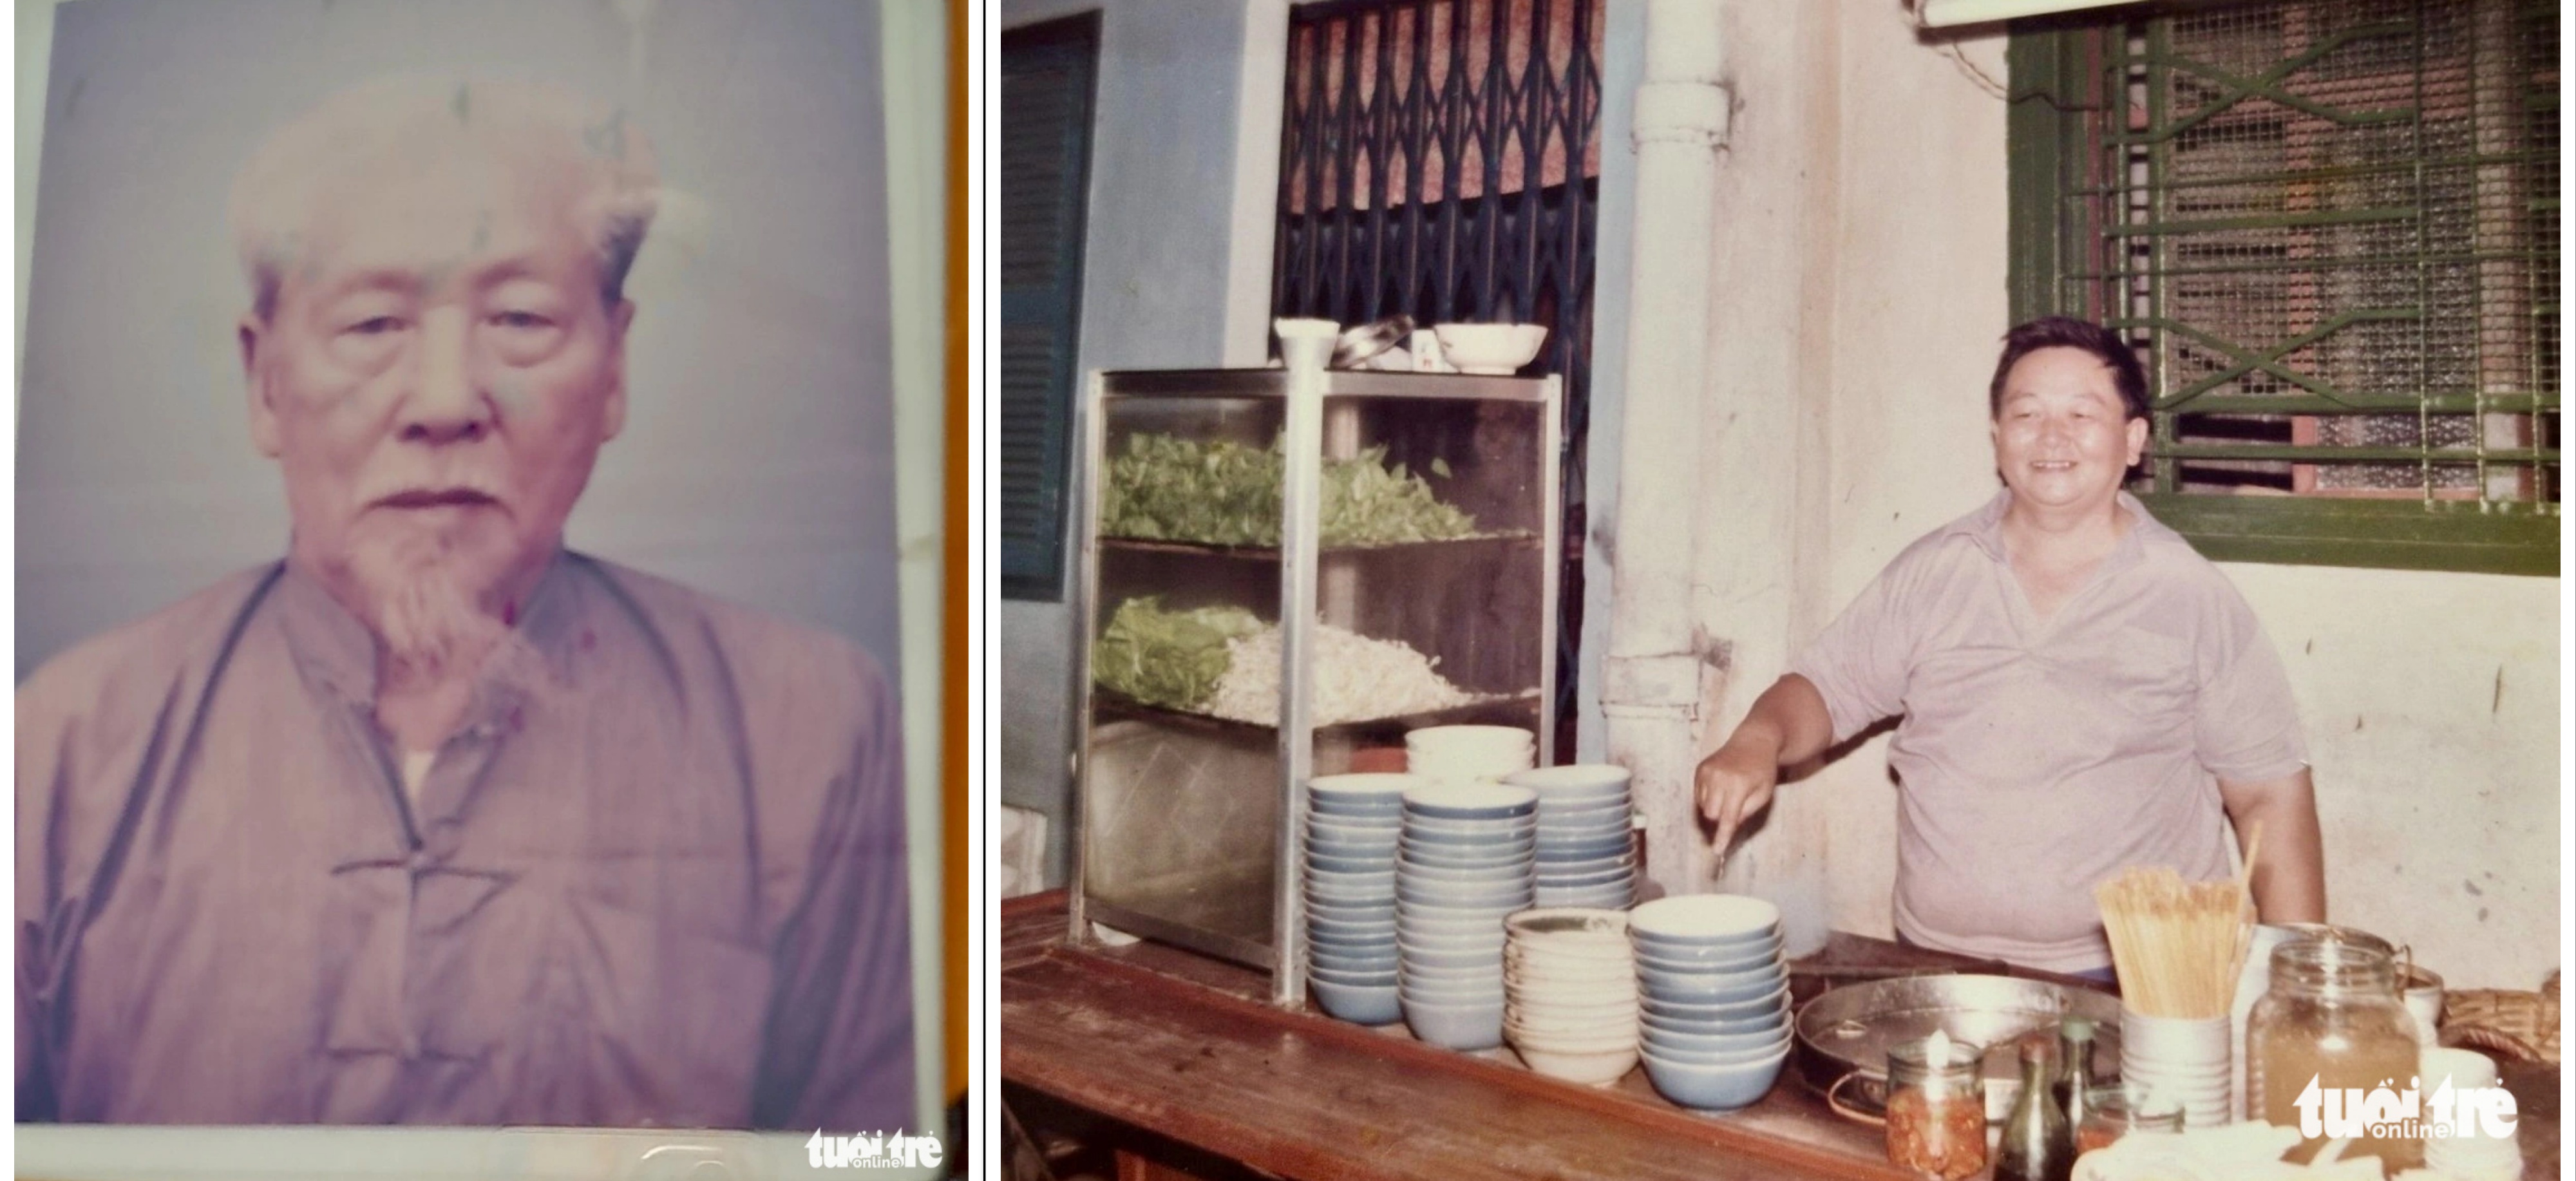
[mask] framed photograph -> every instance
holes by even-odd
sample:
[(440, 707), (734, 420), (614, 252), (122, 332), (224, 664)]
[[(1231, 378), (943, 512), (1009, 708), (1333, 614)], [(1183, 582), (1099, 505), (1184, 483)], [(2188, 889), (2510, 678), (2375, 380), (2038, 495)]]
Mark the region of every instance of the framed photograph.
[[(898, 587), (897, 288), (891, 253), (885, 11), (851, 0), (77, 1), (54, 9), (50, 46), (21, 46), (48, 70), (33, 223), (26, 274), (17, 447), (17, 1118), (21, 1124), (565, 1126), (898, 1134), (950, 1099), (915, 1031), (940, 1011), (917, 984), (923, 817), (908, 814), (902, 685), (907, 629)], [(936, 283), (909, 316), (938, 330)]]

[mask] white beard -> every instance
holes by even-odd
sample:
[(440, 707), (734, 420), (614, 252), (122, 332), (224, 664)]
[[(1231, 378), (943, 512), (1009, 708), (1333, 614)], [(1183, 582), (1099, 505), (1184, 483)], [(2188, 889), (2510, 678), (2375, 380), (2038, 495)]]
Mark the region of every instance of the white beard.
[(554, 681), (540, 653), (517, 628), (497, 617), (483, 601), (486, 595), (466, 585), (447, 539), (435, 537), (414, 541), (361, 545), (352, 556), (349, 571), (367, 601), (372, 627), (387, 653), (386, 681), (433, 684), (487, 671), (520, 687), (540, 691)]

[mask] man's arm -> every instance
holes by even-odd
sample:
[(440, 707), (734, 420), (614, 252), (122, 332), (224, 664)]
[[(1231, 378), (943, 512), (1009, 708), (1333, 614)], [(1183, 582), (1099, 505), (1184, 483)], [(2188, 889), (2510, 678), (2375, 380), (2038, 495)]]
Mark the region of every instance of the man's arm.
[(857, 678), (868, 697), (851, 761), (829, 787), (803, 896), (779, 938), (761, 1068), (754, 1097), (755, 1128), (885, 1133), (916, 1123), (913, 1007), (900, 722), (891, 693), (871, 666)]
[(1769, 805), (1781, 766), (1816, 757), (1831, 743), (1832, 725), (1829, 709), (1816, 687), (1804, 677), (1791, 672), (1774, 683), (1757, 700), (1726, 742), (1699, 764), (1695, 776), (1697, 799), (1702, 815), (1716, 825), (1715, 848), (1727, 849), (1740, 825)]
[(2325, 922), (2326, 913), (2321, 830), (2315, 806), (2312, 772), (2304, 765), (2287, 777), (2258, 781), (2219, 780), (2222, 800), (2240, 838), (2240, 853), (2259, 823), (2262, 840), (2250, 888), (2262, 923)]

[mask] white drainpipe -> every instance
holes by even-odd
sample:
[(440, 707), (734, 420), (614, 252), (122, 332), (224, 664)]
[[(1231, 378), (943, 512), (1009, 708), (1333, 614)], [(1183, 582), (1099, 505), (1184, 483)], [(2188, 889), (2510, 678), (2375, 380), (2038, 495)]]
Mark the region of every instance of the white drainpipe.
[(1719, 155), (1727, 133), (1730, 95), (1719, 83), (1719, 7), (1700, 0), (1647, 0), (1646, 71), (1635, 105), (1637, 247), (1632, 268), (1617, 516), (1611, 537), (1612, 605), (1601, 692), (1609, 758), (1630, 768), (1640, 809), (1647, 818), (1648, 866), (1653, 879), (1673, 894), (1698, 890), (1694, 844), (1704, 844), (1691, 796), (1703, 675), (1692, 593), (1711, 298)]

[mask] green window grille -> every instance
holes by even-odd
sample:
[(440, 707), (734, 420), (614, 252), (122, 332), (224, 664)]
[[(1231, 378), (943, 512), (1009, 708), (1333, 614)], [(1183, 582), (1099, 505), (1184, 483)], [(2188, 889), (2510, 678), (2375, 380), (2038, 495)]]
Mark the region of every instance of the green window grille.
[(2132, 490), (2212, 559), (2555, 574), (2560, 516), (2558, 6), (2526, 0), (2314, 0), (2306, 2), (2131, 9), (2017, 28), (2011, 42), (2011, 293), (2016, 320), (2053, 312), (2090, 318), (2124, 331), (2137, 346), (2158, 394), (2148, 458)]
[(1098, 52), (1099, 13), (1092, 12), (1002, 33), (1000, 151), (997, 184), (1001, 229), (999, 248), (998, 503), (1002, 594), (1008, 598), (1055, 601), (1063, 594), (1067, 480), (1076, 365), (1092, 102)]

